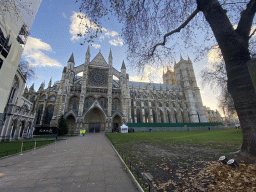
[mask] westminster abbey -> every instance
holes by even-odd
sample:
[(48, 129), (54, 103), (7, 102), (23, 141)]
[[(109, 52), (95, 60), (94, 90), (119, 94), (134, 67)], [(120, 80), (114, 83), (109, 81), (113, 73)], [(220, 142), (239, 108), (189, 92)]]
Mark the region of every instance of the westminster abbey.
[[(180, 123), (207, 122), (204, 108), (202, 102), (199, 88), (198, 88), (194, 72), (193, 65), (190, 59), (186, 60), (181, 57), (180, 61), (174, 65), (174, 71), (168, 69), (163, 75), (163, 84), (153, 83), (137, 82), (129, 81), (129, 76), (126, 72), (126, 67), (124, 61), (120, 71), (116, 69), (112, 66), (113, 57), (110, 49), (107, 63), (100, 51), (92, 60), (90, 56), (90, 50), (88, 46), (85, 58), (85, 62), (81, 65), (75, 66), (73, 53), (63, 69), (61, 80), (52, 84), (51, 79), (47, 88), (43, 82), (38, 91), (34, 91), (34, 85), (24, 91), (24, 97), (32, 103), (32, 111), (35, 111), (34, 127), (43, 126), (57, 126), (58, 119), (63, 115), (67, 122), (70, 133), (77, 133), (82, 129), (95, 132), (102, 131), (109, 132), (113, 130), (117, 132), (122, 124), (131, 123)], [(77, 74), (83, 74), (79, 77)]]

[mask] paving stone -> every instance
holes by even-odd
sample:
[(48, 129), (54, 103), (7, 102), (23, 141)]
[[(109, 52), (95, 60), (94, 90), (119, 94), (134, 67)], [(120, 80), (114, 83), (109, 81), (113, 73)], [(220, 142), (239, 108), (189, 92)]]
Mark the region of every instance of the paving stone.
[(104, 133), (95, 133), (91, 134), (88, 134), (84, 137), (69, 137), (67, 141), (68, 145), (66, 145), (66, 141), (60, 141), (56, 143), (56, 149), (54, 144), (38, 149), (34, 155), (33, 151), (22, 154), (23, 156), (18, 155), (10, 157), (4, 159), (0, 159), (0, 173), (7, 174), (0, 178), (0, 192), (24, 191), (28, 192), (55, 191), (69, 191), (102, 192), (106, 191), (117, 192), (125, 191), (127, 192), (136, 190), (127, 174), (122, 168), (120, 161), (108, 141)]

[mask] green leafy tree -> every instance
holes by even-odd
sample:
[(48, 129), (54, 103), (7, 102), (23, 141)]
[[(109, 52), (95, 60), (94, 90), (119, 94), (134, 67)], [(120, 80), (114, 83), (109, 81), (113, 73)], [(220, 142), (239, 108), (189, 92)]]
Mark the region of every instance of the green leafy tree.
[[(123, 24), (122, 35), (124, 42), (128, 48), (127, 52), (130, 63), (143, 68), (144, 65), (159, 60), (162, 54), (163, 58), (174, 58), (173, 52), (180, 52), (190, 50), (202, 58), (207, 54), (210, 49), (216, 45), (220, 48), (225, 64), (225, 68), (227, 73), (227, 88), (232, 97), (240, 122), (243, 134), (243, 141), (241, 149), (241, 155), (247, 155), (256, 156), (256, 96), (253, 84), (248, 70), (247, 63), (252, 60), (252, 53), (249, 48), (255, 46), (255, 30), (251, 30), (255, 24), (256, 0), (242, 0), (240, 1), (232, 0), (132, 0), (75, 0), (80, 3), (80, 11), (85, 12), (86, 16), (97, 26), (102, 26), (103, 18), (110, 19), (110, 14), (114, 15)], [(92, 28), (85, 37), (86, 42), (91, 42), (101, 30)], [(254, 41), (253, 45), (250, 41)]]
[(59, 120), (58, 123), (58, 128), (57, 126), (58, 130), (58, 135), (61, 136), (62, 136), (68, 133), (68, 126), (66, 122), (66, 120), (63, 115), (62, 115)]

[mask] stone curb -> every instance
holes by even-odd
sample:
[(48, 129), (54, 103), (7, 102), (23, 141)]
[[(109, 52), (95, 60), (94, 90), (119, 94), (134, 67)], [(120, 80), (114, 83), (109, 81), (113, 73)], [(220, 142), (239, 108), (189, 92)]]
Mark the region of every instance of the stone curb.
[[(17, 153), (10, 155), (2, 157), (0, 157), (0, 160), (14, 156), (18, 155), (22, 152), (18, 152), (20, 153)], [(39, 147), (37, 147), (36, 150), (46, 146), (54, 144), (55, 142)], [(33, 148), (34, 149), (27, 150), (21, 153), (23, 153), (23, 154), (31, 151), (35, 149)]]
[(122, 164), (126, 169), (128, 172), (128, 174), (132, 180), (133, 184), (135, 185), (139, 192), (144, 192), (143, 188), (142, 188), (134, 176), (130, 170), (127, 166), (125, 162), (123, 160), (119, 154), (116, 150), (115, 148), (105, 134), (106, 139), (107, 139), (114, 150), (118, 156)]

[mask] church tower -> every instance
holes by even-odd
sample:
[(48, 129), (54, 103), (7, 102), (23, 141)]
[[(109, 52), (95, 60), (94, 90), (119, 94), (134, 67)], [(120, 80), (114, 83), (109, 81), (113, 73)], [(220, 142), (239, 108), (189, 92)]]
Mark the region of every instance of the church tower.
[(189, 57), (188, 56), (188, 60), (184, 60), (182, 56), (180, 56), (180, 60), (177, 64), (175, 62), (174, 71), (176, 75), (176, 82), (178, 86), (182, 88), (185, 94), (186, 100), (187, 105), (188, 105), (190, 116), (190, 121), (193, 123), (207, 122), (207, 120), (202, 102), (201, 96), (200, 94), (200, 90), (197, 84), (193, 67), (193, 65)]
[(173, 85), (171, 84), (176, 84), (176, 77), (175, 72), (170, 68), (172, 67), (167, 66), (167, 71), (164, 73), (163, 71), (163, 84), (168, 84)]

